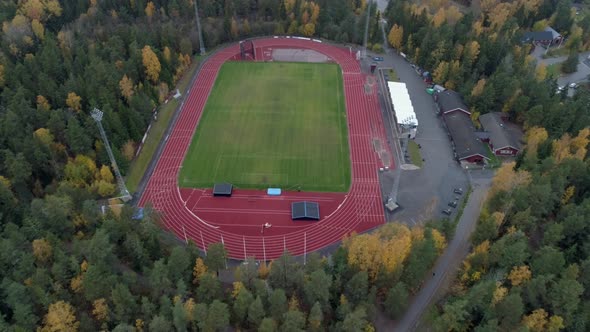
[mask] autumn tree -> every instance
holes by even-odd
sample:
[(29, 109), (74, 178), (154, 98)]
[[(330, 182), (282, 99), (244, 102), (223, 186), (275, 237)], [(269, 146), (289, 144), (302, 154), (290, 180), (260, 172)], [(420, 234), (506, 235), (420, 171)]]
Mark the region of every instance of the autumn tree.
[(436, 68), (433, 74), (433, 78), (435, 82), (442, 83), (446, 82), (449, 72), (450, 68), (449, 63), (445, 61), (441, 61)]
[[(38, 95), (36, 99), (37, 108), (40, 110), (46, 111), (50, 110), (51, 106), (49, 103), (49, 101), (44, 96), (40, 95)], [(0, 88), (2, 85), (0, 80), (0, 82)], [(0, 74), (1, 77), (1, 73)]]
[(66, 103), (66, 104), (69, 108), (78, 112), (81, 110), (81, 97), (76, 94), (75, 92), (69, 92), (67, 96)]
[(33, 240), (32, 244), (33, 250), (33, 254), (37, 260), (38, 261), (44, 263), (52, 256), (53, 249), (50, 243), (46, 239), (42, 238), (43, 239), (37, 239)]
[(388, 40), (391, 46), (398, 50), (400, 50), (402, 45), (401, 46), (403, 39), (403, 35), (404, 31), (402, 26), (398, 26), (397, 24), (394, 24), (391, 29), (388, 35)]
[(135, 143), (134, 141), (130, 139), (125, 142), (121, 148), (121, 153), (124, 158), (128, 161), (130, 161), (134, 158), (135, 154)]
[(119, 82), (119, 86), (121, 93), (122, 96), (126, 98), (127, 101), (129, 101), (131, 97), (132, 97), (134, 92), (133, 88), (134, 84), (132, 80), (125, 74), (121, 80)]
[(142, 50), (142, 62), (145, 68), (145, 72), (147, 76), (153, 83), (157, 83), (160, 75), (161, 67), (159, 60), (157, 56), (153, 51), (150, 46), (146, 45)]
[(547, 66), (543, 63), (541, 63), (536, 67), (535, 72), (535, 77), (538, 82), (541, 82), (545, 80), (547, 76)]
[(239, 35), (239, 28), (237, 20), (236, 21), (235, 17), (232, 17), (231, 20), (230, 28), (230, 32), (232, 39), (237, 39)]
[(486, 83), (486, 79), (484, 78), (481, 79), (480, 78), (473, 88), (471, 92), (471, 94), (473, 97), (477, 97), (481, 95), (483, 93)]
[(57, 302), (49, 305), (48, 311), (43, 320), (43, 327), (39, 330), (42, 332), (65, 331), (77, 331), (79, 326), (79, 322), (77, 322), (74, 308), (68, 303), (63, 301), (62, 301)]
[(515, 170), (516, 162), (512, 162), (508, 163), (504, 163), (498, 170), (492, 182), (492, 186), (489, 193), (493, 194), (500, 191), (511, 192), (515, 188), (530, 183), (531, 179), (530, 173), (525, 170)]
[(109, 316), (109, 307), (104, 298), (101, 298), (94, 301), (93, 302), (93, 306), (92, 315), (94, 316), (96, 320), (101, 321), (107, 321)]
[(207, 271), (207, 267), (204, 262), (202, 258), (198, 257), (195, 262), (195, 264), (193, 270), (193, 275), (194, 279), (193, 280), (193, 284), (198, 284), (201, 278)]
[(518, 286), (522, 284), (531, 279), (531, 272), (528, 266), (526, 265), (522, 265), (524, 266), (513, 267), (509, 275), (508, 274), (508, 278), (511, 282), (512, 286)]
[(146, 6), (144, 11), (146, 15), (150, 21), (156, 11), (156, 9), (155, 4), (151, 1), (149, 1)]
[(526, 157), (530, 158), (537, 155), (537, 151), (540, 144), (544, 142), (548, 138), (548, 134), (545, 128), (539, 127), (533, 127), (528, 129), (525, 136), (527, 145), (526, 146)]

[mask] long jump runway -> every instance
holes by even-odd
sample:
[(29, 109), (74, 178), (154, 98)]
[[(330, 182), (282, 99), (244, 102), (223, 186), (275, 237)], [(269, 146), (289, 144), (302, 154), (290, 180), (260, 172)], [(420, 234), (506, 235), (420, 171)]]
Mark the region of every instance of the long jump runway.
[[(348, 125), (348, 135), (352, 168), (352, 183), (349, 193), (328, 193), (288, 191), (279, 196), (267, 196), (263, 190), (234, 190), (232, 197), (213, 197), (210, 189), (179, 188), (178, 183), (179, 172), (220, 67), (225, 62), (239, 57), (239, 44), (231, 45), (210, 56), (203, 65), (181, 109), (177, 120), (139, 202), (139, 207), (151, 203), (154, 209), (161, 213), (164, 225), (179, 238), (193, 240), (199, 248), (204, 249), (213, 243), (223, 242), (231, 258), (242, 259), (253, 257), (259, 260), (276, 259), (287, 249), (293, 256), (317, 250), (339, 241), (345, 236), (353, 232), (364, 232), (385, 223), (385, 219), (378, 179), (378, 169), (384, 165), (374, 147), (374, 140), (380, 140), (385, 146), (386, 138), (376, 92), (367, 94), (365, 88), (366, 76), (362, 73), (358, 62), (348, 50), (311, 40), (292, 38), (267, 38), (254, 40), (257, 57), (268, 60), (262, 55), (273, 49), (309, 49), (323, 54), (342, 67)], [(320, 205), (320, 221), (291, 221), (290, 208), (293, 201), (317, 201)], [(270, 228), (262, 228), (265, 223), (272, 224)]]

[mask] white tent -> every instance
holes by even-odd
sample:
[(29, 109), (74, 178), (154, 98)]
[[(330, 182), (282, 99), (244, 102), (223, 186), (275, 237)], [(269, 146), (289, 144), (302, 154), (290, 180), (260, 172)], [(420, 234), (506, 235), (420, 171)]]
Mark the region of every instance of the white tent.
[(408, 128), (416, 128), (418, 125), (418, 121), (405, 83), (397, 82), (388, 82), (388, 88), (390, 96), (391, 101), (396, 115), (397, 121), (399, 125)]

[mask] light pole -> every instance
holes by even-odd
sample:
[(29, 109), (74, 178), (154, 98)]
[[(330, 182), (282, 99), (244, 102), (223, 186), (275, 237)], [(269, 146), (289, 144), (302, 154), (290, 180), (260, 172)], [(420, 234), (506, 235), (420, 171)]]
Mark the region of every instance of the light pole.
[(370, 18), (370, 14), (372, 1), (370, 0), (369, 0), (367, 4), (366, 12), (367, 11), (365, 26), (363, 42), (363, 52), (362, 59), (366, 58), (367, 54), (367, 53), (368, 31)]
[(91, 112), (91, 117), (95, 120), (97, 124), (104, 144), (111, 162), (112, 167), (115, 173), (122, 200), (127, 201), (131, 199), (131, 196), (126, 186), (116, 162), (107, 137), (101, 122), (104, 114), (102, 111), (95, 107)]
[(205, 48), (204, 44), (202, 31), (200, 21), (199, 15), (198, 11), (197, 0), (194, 0), (195, 8), (195, 12), (197, 28), (199, 36), (200, 50), (200, 55), (204, 55), (205, 53)]

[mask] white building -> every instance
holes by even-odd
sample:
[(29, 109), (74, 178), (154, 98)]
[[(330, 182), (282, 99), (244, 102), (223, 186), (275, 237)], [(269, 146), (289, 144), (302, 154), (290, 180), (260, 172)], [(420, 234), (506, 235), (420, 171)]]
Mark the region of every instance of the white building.
[(390, 101), (393, 107), (398, 125), (401, 129), (409, 132), (411, 138), (415, 137), (418, 125), (418, 120), (411, 101), (410, 96), (405, 83), (399, 82), (388, 82), (388, 86)]

